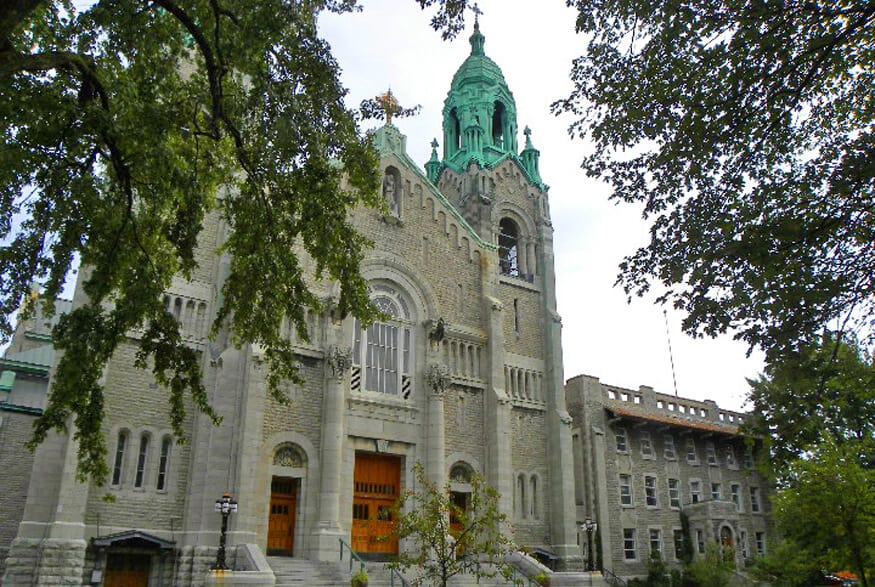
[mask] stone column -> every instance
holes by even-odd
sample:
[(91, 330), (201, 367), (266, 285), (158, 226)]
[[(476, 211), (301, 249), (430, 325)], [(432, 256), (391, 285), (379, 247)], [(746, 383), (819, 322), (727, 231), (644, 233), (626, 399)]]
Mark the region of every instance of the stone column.
[(340, 504), (343, 456), (343, 444), (345, 433), (345, 391), (348, 387), (348, 375), (352, 360), (352, 350), (343, 344), (346, 340), (342, 328), (328, 324), (328, 329), (333, 343), (328, 348), (324, 365), (324, 385), (321, 450), (320, 492), (318, 506), (318, 517), (313, 536), (313, 550), (315, 559), (324, 561), (335, 560), (338, 555), (339, 539), (347, 537), (340, 524)]
[(511, 407), (505, 387), (503, 312), (503, 305), (500, 300), (487, 295), (484, 300), (489, 342), (488, 352), (489, 370), (485, 400), (486, 420), (486, 478), (500, 493), (499, 510), (509, 516), (513, 515), (513, 474), (511, 454), (511, 434), (512, 428), (510, 419)]
[(543, 391), (547, 405), (548, 451), (548, 467), (550, 479), (551, 523), (550, 531), (553, 550), (561, 559), (560, 564), (566, 568), (579, 568), (581, 553), (577, 543), (576, 512), (574, 494), (573, 457), (571, 437), (571, 419), (566, 406), (561, 339), (561, 319), (557, 311), (553, 246), (553, 228), (546, 214), (538, 220), (539, 242), (536, 249), (540, 255), (537, 264), (542, 292), (542, 322), (545, 327), (545, 374)]
[(446, 482), (447, 475), (445, 459), (445, 394), (451, 380), (447, 367), (433, 362), (429, 367), (426, 380), (429, 391), (428, 408), (427, 453), (426, 471), (428, 476), (438, 487), (442, 487)]

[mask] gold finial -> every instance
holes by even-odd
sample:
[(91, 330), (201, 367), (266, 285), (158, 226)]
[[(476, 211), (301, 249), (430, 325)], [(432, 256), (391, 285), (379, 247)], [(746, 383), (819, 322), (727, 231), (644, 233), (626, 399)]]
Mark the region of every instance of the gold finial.
[(375, 100), (384, 111), (386, 119), (386, 125), (391, 124), (392, 117), (402, 111), (398, 101), (392, 93), (390, 87), (387, 92), (376, 97)]

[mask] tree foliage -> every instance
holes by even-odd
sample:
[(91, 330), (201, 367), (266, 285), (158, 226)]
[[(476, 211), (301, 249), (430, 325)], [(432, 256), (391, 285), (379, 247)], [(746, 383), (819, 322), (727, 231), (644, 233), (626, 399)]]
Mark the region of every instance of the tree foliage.
[(683, 327), (688, 333), (713, 335), (731, 330), (752, 346), (763, 347), (769, 360), (797, 348), (830, 324), (871, 333), (875, 311), (875, 119), (875, 4), (866, 0), (761, 1), (757, 0), (568, 0), (578, 9), (577, 30), (588, 38), (587, 53), (573, 62), (573, 93), (554, 105), (555, 111), (576, 115), (570, 134), (595, 142), (583, 165), (588, 174), (610, 183), (615, 200), (642, 205), (644, 217), (651, 220), (650, 243), (625, 259), (618, 280), (630, 295), (656, 290), (659, 299), (685, 312)]
[(807, 344), (780, 362), (769, 365), (764, 374), (749, 382), (751, 386), (748, 399), (758, 418), (748, 420), (749, 430), (755, 435), (764, 439), (769, 450), (768, 464), (779, 480), (784, 479), (789, 466), (826, 443), (852, 446), (868, 468), (875, 468), (875, 362), (852, 338), (827, 333), (818, 344)]
[(337, 65), (315, 26), (319, 12), (353, 10), (354, 0), (305, 1), (265, 0), (237, 5), (221, 0), (149, 0), (138, 4), (99, 1), (80, 13), (71, 0), (24, 0), (0, 5), (0, 164), (0, 334), (6, 340), (11, 334), (10, 315), (22, 304), (34, 280), (42, 284), (47, 312), (77, 260), (85, 267), (79, 283), (88, 298), (60, 320), (52, 336), (62, 355), (56, 367), (49, 404), (36, 426), (36, 443), (52, 429), (64, 430), (71, 418), (79, 445), (79, 473), (102, 483), (107, 471), (104, 461), (102, 368), (127, 335), (140, 328), (139, 366), (151, 365), (158, 382), (169, 389), (172, 421), (177, 437), (182, 435), (186, 391), (201, 410), (218, 419), (207, 403), (198, 353), (183, 341), (179, 325), (160, 300), (175, 274), (190, 278), (199, 268), (198, 240), (209, 214), (219, 214), (229, 231), (220, 251), (229, 259), (218, 298), (213, 334), (227, 327), (233, 343), (262, 345), (269, 367), (269, 384), (275, 393), (281, 380), (295, 377), (292, 348), (280, 335), (280, 321), (285, 315), (305, 337), (305, 309), (323, 310), (325, 303), (310, 288), (310, 277), (338, 281), (341, 289), (334, 308), (340, 315), (353, 311), (368, 321), (373, 314), (358, 266), (366, 241), (348, 224), (348, 209), (360, 203), (377, 204), (378, 180), (375, 154), (358, 130), (355, 116), (344, 107)]
[(499, 511), (499, 493), (478, 474), (472, 474), (466, 507), (460, 507), (453, 500), (449, 483), (441, 487), (429, 480), (421, 463), (416, 463), (413, 470), (417, 488), (403, 494), (394, 510), (397, 537), (408, 542), (409, 548), (404, 548), (391, 566), (403, 572), (415, 567), (419, 574), (413, 581), (414, 585), (435, 585), (445, 587), (452, 577), (465, 573), (481, 578), (487, 578), (499, 573), (507, 577), (512, 570), (504, 558), (513, 551), (506, 515)]
[[(831, 570), (851, 569), (859, 576), (861, 587), (868, 587), (875, 564), (875, 469), (862, 465), (857, 443), (837, 444), (829, 439), (805, 458), (795, 461), (790, 468), (788, 485), (776, 494), (773, 510), (784, 540), (804, 559), (815, 562), (817, 568)], [(783, 575), (785, 571), (778, 569), (778, 576)]]

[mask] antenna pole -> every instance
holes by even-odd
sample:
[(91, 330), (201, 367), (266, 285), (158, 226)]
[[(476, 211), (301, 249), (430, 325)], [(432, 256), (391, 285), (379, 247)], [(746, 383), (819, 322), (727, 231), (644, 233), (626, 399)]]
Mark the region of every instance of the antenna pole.
[(673, 359), (673, 355), (667, 318), (667, 311), (664, 309), (663, 311), (665, 323), (669, 354), (674, 387), (675, 396), (678, 397), (678, 392), (676, 376), (675, 367)]

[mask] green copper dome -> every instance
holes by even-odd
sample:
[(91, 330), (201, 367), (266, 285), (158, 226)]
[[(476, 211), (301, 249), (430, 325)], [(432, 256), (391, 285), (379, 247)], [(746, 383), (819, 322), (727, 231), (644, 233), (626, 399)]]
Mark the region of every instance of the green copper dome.
[(443, 108), (444, 154), (444, 164), (458, 171), (464, 168), (473, 160), (484, 166), (490, 166), (508, 155), (517, 156), (517, 123), (516, 108), (513, 96), (498, 65), (484, 54), (485, 37), (480, 33), (479, 24), (475, 23), (474, 32), (470, 38), (471, 53), (455, 74)]

